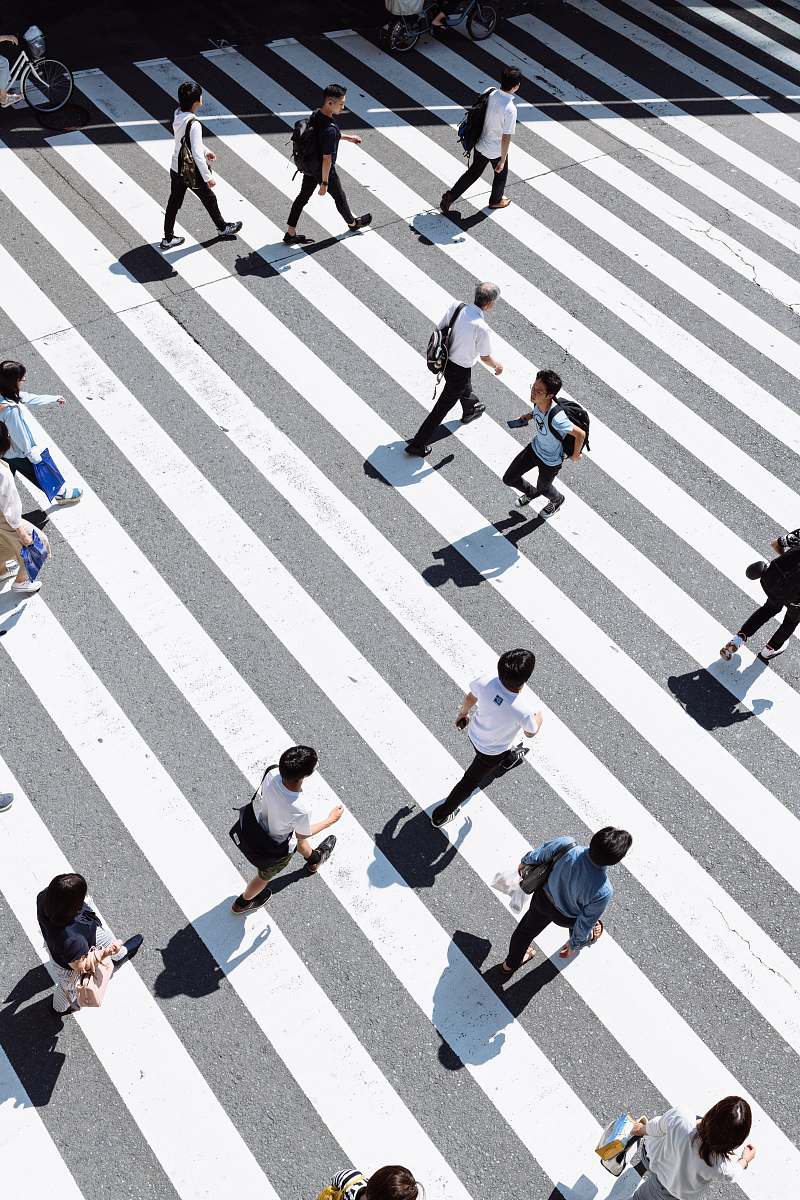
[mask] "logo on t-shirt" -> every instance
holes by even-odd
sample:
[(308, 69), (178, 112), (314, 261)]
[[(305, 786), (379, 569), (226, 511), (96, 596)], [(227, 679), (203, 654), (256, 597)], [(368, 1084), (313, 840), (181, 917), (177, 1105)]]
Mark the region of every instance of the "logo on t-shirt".
[(500, 705), (504, 704), (504, 698), (496, 694), (493, 699), (495, 704)]

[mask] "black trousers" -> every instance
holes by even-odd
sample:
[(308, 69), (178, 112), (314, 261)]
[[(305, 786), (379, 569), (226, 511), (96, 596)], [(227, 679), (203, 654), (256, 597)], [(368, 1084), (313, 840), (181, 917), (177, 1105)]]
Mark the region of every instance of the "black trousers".
[(513, 748), (498, 755), (488, 755), (476, 750), (474, 759), (462, 776), (439, 807), (441, 813), (451, 814), (468, 798), (474, 789), (487, 786), (496, 778), (518, 763), (519, 759)]
[[(174, 229), (176, 216), (183, 203), (187, 190), (187, 186), (176, 171), (170, 170), (171, 186), (165, 214), (164, 229), (164, 237), (168, 240), (174, 236)], [(222, 231), (226, 224), (221, 215), (216, 197), (213, 191), (206, 182), (201, 180), (196, 190), (196, 194), (205, 208), (215, 225), (218, 231)]]
[(33, 463), (28, 459), (23, 457), (4, 460), (13, 474), (19, 473), (41, 491), (36, 475)]
[(431, 434), (443, 421), (452, 408), (460, 401), (463, 416), (469, 415), (476, 407), (478, 399), (471, 386), (471, 368), (448, 362), (444, 372), (444, 388), (429, 415), (424, 419), (417, 432), (408, 444), (413, 447), (422, 448)]
[(512, 935), (506, 960), (508, 966), (515, 970), (521, 965), (525, 953), (535, 938), (551, 923), (571, 929), (575, 922), (572, 918), (568, 918), (556, 908), (542, 887), (532, 897), (527, 911), (521, 919)]
[[(508, 486), (512, 486), (523, 492), (532, 499), (544, 494), (550, 501), (558, 500), (562, 494), (554, 487), (554, 481), (564, 463), (554, 467), (544, 464), (529, 444), (516, 456), (503, 475), (503, 482)], [(539, 471), (536, 488), (523, 479), (523, 475), (537, 467)]]
[[(289, 228), (296, 228), (301, 213), (321, 181), (321, 177), (303, 175), (301, 188), (299, 193), (292, 205), (287, 222)], [(328, 186), (328, 193), (333, 199), (338, 212), (349, 226), (353, 224), (355, 220), (336, 170), (332, 165), (329, 173)]]
[(497, 204), (503, 197), (508, 174), (508, 158), (501, 172), (496, 173), (495, 168), (500, 158), (488, 159), (476, 149), (473, 153), (473, 162), (449, 190), (451, 202), (460, 197), (484, 172), (487, 166), (491, 164), (492, 170), (492, 185), (489, 204)]
[[(779, 614), (784, 605), (768, 598), (764, 604), (751, 615), (741, 628), (739, 635), (747, 639), (751, 636), (768, 621)], [(800, 604), (786, 605), (786, 612), (778, 631), (769, 639), (769, 645), (776, 649), (780, 649), (794, 632), (800, 623)]]

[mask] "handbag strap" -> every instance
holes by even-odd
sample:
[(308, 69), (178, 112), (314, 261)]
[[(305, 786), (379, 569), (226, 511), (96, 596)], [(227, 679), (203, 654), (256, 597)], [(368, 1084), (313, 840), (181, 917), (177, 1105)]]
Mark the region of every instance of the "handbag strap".
[(265, 780), (268, 774), (271, 770), (278, 769), (278, 764), (276, 763), (266, 767), (261, 780), (252, 797), (250, 802), (252, 805), (257, 795), (261, 792)]
[(187, 123), (181, 140), (183, 146), (187, 147), (191, 152), (191, 148), (188, 140), (189, 138), (191, 128), (197, 119), (193, 116)]
[(449, 354), (450, 345), (455, 324), (461, 312), (466, 306), (465, 302), (458, 303), (452, 316), (446, 328), (445, 332), (447, 348)]

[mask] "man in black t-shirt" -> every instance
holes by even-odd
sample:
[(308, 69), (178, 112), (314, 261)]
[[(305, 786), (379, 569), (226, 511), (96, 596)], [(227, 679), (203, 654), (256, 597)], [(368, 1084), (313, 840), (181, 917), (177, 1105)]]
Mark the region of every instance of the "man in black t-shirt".
[(309, 123), (316, 135), (320, 165), (316, 174), (304, 174), (300, 191), (292, 206), (287, 223), (287, 231), (283, 240), (288, 245), (307, 243), (313, 239), (297, 233), (297, 223), (301, 213), (317, 186), (321, 195), (330, 194), (333, 198), (338, 211), (352, 231), (363, 228), (371, 223), (372, 217), (369, 212), (357, 218), (353, 216), (335, 168), (338, 146), (341, 139), (358, 145), (362, 140), (360, 136), (342, 133), (335, 119), (344, 109), (346, 90), (341, 84), (330, 84), (324, 89), (322, 106), (312, 114)]

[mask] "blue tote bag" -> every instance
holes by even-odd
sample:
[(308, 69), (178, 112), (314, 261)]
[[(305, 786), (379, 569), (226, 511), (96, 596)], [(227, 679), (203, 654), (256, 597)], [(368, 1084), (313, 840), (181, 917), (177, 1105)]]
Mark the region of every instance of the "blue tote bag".
[(30, 581), (35, 581), (49, 555), (49, 550), (35, 526), (32, 530), (33, 541), (30, 546), (22, 547), (20, 552)]
[(41, 461), (33, 465), (39, 487), (46, 495), (51, 502), (66, 482), (55, 464), (48, 448), (44, 448), (42, 452)]

